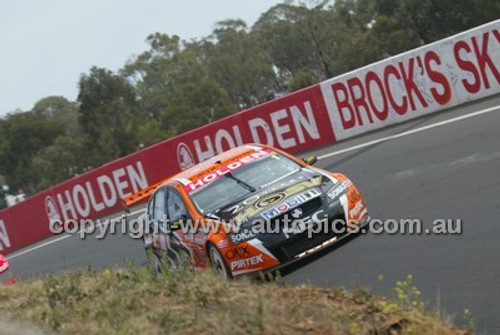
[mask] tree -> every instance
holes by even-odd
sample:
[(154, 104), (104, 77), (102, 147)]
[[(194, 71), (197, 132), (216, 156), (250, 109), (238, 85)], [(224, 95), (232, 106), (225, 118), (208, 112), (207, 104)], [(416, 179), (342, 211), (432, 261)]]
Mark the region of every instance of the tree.
[(94, 166), (102, 164), (110, 160), (122, 157), (137, 150), (138, 146), (135, 129), (140, 118), (140, 112), (133, 87), (121, 76), (115, 74), (105, 69), (93, 67), (88, 75), (84, 75), (80, 78), (78, 99), (79, 105), (79, 122), (85, 134), (89, 149), (89, 163)]
[(33, 107), (32, 112), (38, 115), (44, 116), (49, 119), (50, 119), (59, 124), (65, 129), (66, 134), (71, 135), (76, 135), (81, 134), (78, 117), (78, 105), (74, 102), (72, 102), (61, 96), (49, 96), (38, 101)]
[(318, 79), (324, 77), (321, 63), (315, 51), (310, 39), (301, 27), (301, 22), (305, 20), (304, 11), (294, 6), (284, 4), (280, 4), (273, 7), (263, 14), (252, 28), (252, 32), (258, 36), (266, 50), (268, 51), (274, 67), (276, 67), (280, 76), (286, 86), (286, 81), (290, 81), (292, 77), (300, 73), (308, 72), (312, 74)]
[(144, 113), (145, 122), (152, 120), (158, 120), (169, 106), (171, 97), (176, 91), (178, 87), (186, 83), (195, 83), (206, 78), (206, 69), (193, 53), (188, 50), (181, 50), (181, 42), (178, 36), (172, 36), (156, 33), (149, 36), (147, 40), (151, 48), (140, 55), (132, 62), (128, 63), (122, 71), (122, 75), (128, 79), (132, 84), (137, 94), (139, 104), (141, 109)]
[(162, 126), (172, 132), (181, 133), (201, 126), (233, 113), (235, 109), (226, 91), (216, 84), (210, 81), (206, 81), (198, 83), (190, 83), (182, 85), (176, 93), (172, 97), (172, 102), (170, 106), (162, 117)]
[(367, 6), (372, 0), (357, 1), (353, 0), (334, 1), (312, 1), (295, 3), (291, 1), (287, 4), (281, 4), (271, 8), (268, 12), (264, 13), (253, 28), (256, 33), (260, 35), (271, 55), (273, 63), (278, 69), (283, 78), (288, 78), (293, 84), (294, 80), (289, 78), (299, 75), (304, 79), (307, 74), (316, 78), (315, 82), (323, 80), (345, 72), (360, 64), (365, 64), (366, 58), (350, 51), (359, 51), (360, 47), (364, 47), (364, 37), (369, 29), (369, 24), (373, 17), (372, 6)]
[(64, 181), (84, 172), (87, 169), (85, 157), (87, 153), (86, 143), (81, 137), (65, 135), (57, 138), (53, 144), (42, 149), (33, 159), (33, 166), (38, 176), (37, 181), (36, 190), (42, 190), (51, 187), (51, 186)]
[(225, 90), (213, 80), (209, 78), (207, 67), (203, 62), (205, 50), (195, 42), (181, 46), (181, 40), (176, 36), (170, 36), (156, 33), (147, 38), (151, 49), (137, 57), (135, 61), (128, 64), (122, 72), (133, 84), (139, 95), (139, 103), (142, 109), (147, 111), (146, 120), (139, 129), (140, 143), (145, 144), (151, 144), (174, 135), (197, 127), (227, 115), (235, 110), (234, 106)]
[(11, 114), (4, 119), (0, 119), (0, 174), (5, 176), (10, 187), (15, 190), (22, 189), (28, 193), (32, 193), (36, 192), (40, 176), (33, 166), (32, 159), (39, 151), (53, 143), (58, 136), (64, 133), (64, 129), (56, 122), (42, 115), (36, 114), (32, 112), (23, 112), (25, 113)]
[(249, 33), (246, 24), (240, 20), (219, 21), (211, 36), (203, 41), (203, 47), (205, 54), (205, 61), (208, 67), (209, 77), (226, 90), (239, 109), (247, 108), (266, 101), (267, 91), (277, 88), (277, 84), (270, 57), (259, 41), (258, 36)]
[[(412, 38), (413, 44), (415, 46), (429, 43), (480, 25), (498, 18), (500, 14), (500, 3), (496, 0), (382, 0), (375, 0), (377, 13), (376, 25), (380, 20), (386, 28), (386, 32), (390, 29), (401, 32), (405, 31), (404, 35)], [(393, 23), (389, 26), (387, 22)]]

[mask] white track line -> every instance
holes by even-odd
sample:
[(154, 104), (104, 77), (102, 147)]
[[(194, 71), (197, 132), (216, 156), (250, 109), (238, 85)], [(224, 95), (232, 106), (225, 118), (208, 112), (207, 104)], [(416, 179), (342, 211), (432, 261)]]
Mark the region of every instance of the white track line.
[(61, 241), (73, 236), (74, 235), (65, 235), (58, 238), (49, 241), (31, 248), (21, 251), (12, 255), (8, 255), (6, 258), (9, 260), (13, 259), (17, 257), (21, 256), (39, 249), (50, 245)]
[(498, 110), (500, 106), (496, 106), (475, 112), (465, 115), (426, 126), (408, 131), (394, 135), (372, 141), (344, 149), (334, 152), (318, 156), (318, 160), (332, 157), (349, 152), (374, 145), (380, 143), (407, 136), (423, 131), (439, 127), (466, 119), (485, 114)]
[(142, 213), (142, 212), (146, 212), (146, 208), (145, 208), (138, 210), (127, 214), (125, 215), (129, 216)]
[[(46, 242), (27, 249), (13, 254), (6, 257), (9, 261), (10, 260), (18, 257), (32, 252), (45, 247), (61, 241), (71, 237), (75, 235), (69, 234), (68, 235), (64, 235)], [(145, 212), (145, 209), (141, 209), (130, 213), (125, 216), (129, 216)], [(114, 220), (119, 219), (123, 216), (122, 215), (115, 217), (110, 219), (110, 220)]]
[[(500, 106), (497, 106), (471, 113), (458, 117), (443, 121), (419, 128), (383, 138), (361, 144), (334, 152), (319, 156), (318, 157), (319, 160), (336, 156), (345, 153), (392, 140), (411, 135), (416, 133), (435, 128), (470, 118), (489, 113), (500, 109)], [(58, 238), (14, 254), (6, 258), (9, 260), (58, 242), (74, 235), (65, 235)], [(127, 216), (138, 214), (143, 212), (147, 209), (141, 209), (128, 214)], [(112, 220), (121, 218), (121, 215), (111, 219)]]

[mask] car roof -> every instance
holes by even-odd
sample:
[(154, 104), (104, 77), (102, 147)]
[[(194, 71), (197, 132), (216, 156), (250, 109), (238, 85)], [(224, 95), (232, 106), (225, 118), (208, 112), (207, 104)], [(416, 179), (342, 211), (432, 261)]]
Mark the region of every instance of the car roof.
[(185, 184), (187, 181), (192, 182), (205, 175), (213, 172), (215, 166), (226, 165), (237, 159), (260, 151), (265, 148), (273, 150), (270, 147), (259, 144), (246, 144), (229, 150), (219, 154), (186, 170), (181, 172), (170, 179), (164, 185), (174, 182)]
[(123, 199), (123, 204), (129, 208), (149, 198), (160, 189), (167, 186), (172, 186), (186, 189), (187, 185), (191, 185), (201, 178), (217, 171), (221, 166), (225, 166), (240, 159), (244, 159), (245, 156), (262, 156), (263, 150), (267, 152), (267, 153), (276, 152), (276, 149), (266, 145), (258, 144), (247, 144), (229, 150), (215, 156), (184, 171), (151, 185), (146, 188)]

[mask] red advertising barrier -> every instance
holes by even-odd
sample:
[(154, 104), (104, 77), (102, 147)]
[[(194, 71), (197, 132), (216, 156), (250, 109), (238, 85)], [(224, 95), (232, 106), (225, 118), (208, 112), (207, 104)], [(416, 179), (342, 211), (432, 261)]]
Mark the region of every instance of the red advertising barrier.
[(500, 21), (495, 21), (469, 31), (408, 52), (326, 81), (321, 84), (322, 90), (327, 107), (331, 125), (338, 140), (344, 139), (376, 129), (432, 113), (461, 104), (495, 94), (500, 93)]
[(0, 252), (5, 254), (51, 236), (48, 223), (50, 219), (72, 219), (97, 218), (119, 211), (121, 199), (137, 191), (230, 148), (246, 143), (265, 143), (293, 153), (314, 148), (376, 129), (492, 95), (500, 92), (500, 21), (495, 21), (483, 26), (343, 75), (275, 100), (238, 113), (160, 143), (67, 181), (28, 199), (20, 204), (0, 212)]
[(165, 141), (136, 153), (110, 163), (58, 185), (53, 188), (28, 199), (21, 204), (0, 212), (0, 252), (7, 253), (51, 236), (48, 223), (51, 219), (74, 220), (89, 218), (98, 218), (119, 211), (121, 207), (121, 199), (146, 187), (221, 152), (244, 143), (262, 142), (293, 152), (334, 142), (335, 138), (329, 124), (328, 117), (319, 85), (315, 85), (277, 100), (249, 109)]

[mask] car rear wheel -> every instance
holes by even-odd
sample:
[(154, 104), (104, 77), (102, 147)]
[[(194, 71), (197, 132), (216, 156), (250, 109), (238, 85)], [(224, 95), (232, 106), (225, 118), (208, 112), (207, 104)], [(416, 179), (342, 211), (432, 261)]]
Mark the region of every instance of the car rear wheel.
[(156, 274), (161, 273), (162, 268), (164, 267), (163, 264), (163, 260), (150, 248), (146, 248), (145, 251), (149, 266), (153, 273)]
[(230, 271), (222, 255), (218, 249), (213, 245), (209, 243), (208, 249), (208, 253), (210, 258), (211, 264), (214, 269), (221, 277), (226, 278), (232, 278), (231, 272)]
[(168, 257), (165, 257), (161, 256), (155, 252), (151, 249), (146, 248), (145, 252), (148, 260), (150, 262), (153, 273), (157, 274), (161, 273), (166, 270), (170, 271), (171, 270), (175, 270), (179, 268), (178, 264)]
[(164, 263), (162, 259), (155, 253), (153, 253), (153, 261), (154, 271), (157, 273), (161, 273), (163, 268), (164, 268)]

